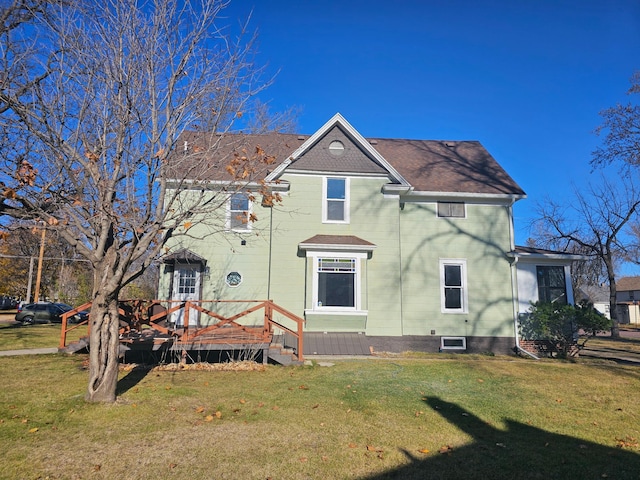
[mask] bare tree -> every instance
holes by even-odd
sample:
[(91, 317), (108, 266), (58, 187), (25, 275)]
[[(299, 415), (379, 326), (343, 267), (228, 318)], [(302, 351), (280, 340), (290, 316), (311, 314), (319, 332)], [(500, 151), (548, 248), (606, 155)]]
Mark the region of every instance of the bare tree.
[[(48, 229), (54, 230), (91, 264), (93, 275), (88, 401), (114, 402), (118, 370), (118, 300), (121, 289), (139, 277), (162, 253), (168, 238), (187, 233), (196, 219), (217, 218), (209, 214), (224, 205), (230, 193), (257, 178), (273, 159), (259, 148), (251, 152), (233, 153), (226, 134), (251, 108), (251, 100), (266, 84), (263, 70), (255, 65), (252, 55), (255, 36), (247, 33), (246, 24), (222, 28), (219, 15), (228, 2), (220, 0), (153, 0), (145, 3), (134, 0), (107, 0), (103, 2), (72, 2), (52, 8), (51, 17), (35, 18), (28, 31), (18, 29), (5, 36), (4, 50), (36, 37), (28, 54), (5, 54), (5, 67), (14, 72), (0, 89), (0, 104), (6, 107), (0, 118), (0, 132), (8, 141), (2, 149), (0, 212), (19, 218), (36, 220)], [(186, 141), (188, 131), (197, 131), (201, 142), (196, 150)], [(212, 179), (228, 186), (223, 189), (210, 189)]]
[(563, 251), (581, 252), (589, 256), (603, 266), (610, 289), (610, 312), (613, 326), (611, 332), (612, 337), (619, 337), (619, 323), (616, 310), (616, 263), (627, 258), (635, 250), (633, 237), (628, 232), (630, 225), (637, 217), (640, 200), (640, 194), (629, 180), (616, 185), (603, 178), (597, 186), (590, 185), (584, 192), (574, 189), (573, 201), (567, 204), (549, 200), (538, 208), (538, 217), (539, 230), (542, 234), (541, 240), (547, 244), (554, 243)]
[(640, 167), (640, 105), (634, 102), (640, 92), (640, 71), (636, 71), (631, 79), (631, 86), (627, 92), (631, 99), (627, 104), (620, 104), (604, 110), (599, 113), (603, 118), (603, 124), (595, 130), (597, 134), (605, 134), (603, 145), (594, 151), (591, 162), (593, 166), (600, 167), (615, 163), (628, 167)]

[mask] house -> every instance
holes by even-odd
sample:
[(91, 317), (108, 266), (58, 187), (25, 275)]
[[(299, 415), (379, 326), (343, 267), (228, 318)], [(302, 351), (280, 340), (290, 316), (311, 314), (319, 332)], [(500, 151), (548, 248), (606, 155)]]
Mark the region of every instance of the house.
[[(237, 151), (259, 145), (277, 158), (273, 169), (263, 175), (266, 185), (283, 197), (276, 206), (253, 197), (252, 185), (228, 196), (223, 232), (193, 221), (190, 239), (181, 237), (170, 243), (159, 285), (160, 299), (224, 300), (269, 299), (305, 319), (305, 335), (357, 334), (375, 351), (426, 351), (511, 352), (516, 343), (517, 316), (539, 298), (571, 302), (573, 296), (567, 266), (573, 258), (553, 252), (515, 248), (512, 205), (527, 195), (478, 141), (447, 141), (365, 138), (338, 113), (311, 136), (280, 134), (230, 136)], [(191, 134), (185, 143), (198, 149), (198, 134)], [(224, 185), (219, 179), (211, 184)]]
[(639, 306), (640, 298), (640, 276), (621, 277), (616, 284), (616, 306), (618, 314), (618, 319), (620, 324), (631, 324), (636, 325), (640, 324), (640, 310)]
[(610, 291), (608, 286), (604, 285), (588, 285), (578, 288), (576, 303), (580, 303), (582, 300), (592, 304), (595, 309), (601, 313), (607, 318), (611, 319), (610, 310)]

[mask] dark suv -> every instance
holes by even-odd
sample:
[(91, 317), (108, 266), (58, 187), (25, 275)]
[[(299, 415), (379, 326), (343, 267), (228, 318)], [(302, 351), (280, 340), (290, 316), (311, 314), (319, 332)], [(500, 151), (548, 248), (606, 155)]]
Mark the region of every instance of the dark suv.
[[(63, 314), (73, 309), (70, 305), (61, 303), (41, 302), (24, 305), (19, 313), (16, 313), (15, 320), (25, 325), (40, 323), (61, 323)], [(79, 322), (87, 319), (87, 312), (80, 312), (69, 319), (70, 322)]]

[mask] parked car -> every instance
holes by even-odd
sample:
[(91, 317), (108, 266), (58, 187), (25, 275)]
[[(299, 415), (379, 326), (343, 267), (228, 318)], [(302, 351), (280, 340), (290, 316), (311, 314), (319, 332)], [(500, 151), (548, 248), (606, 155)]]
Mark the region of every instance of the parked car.
[[(69, 305), (61, 303), (42, 302), (24, 305), (20, 311), (15, 315), (15, 320), (25, 325), (40, 323), (62, 323), (62, 314), (73, 309), (73, 307)], [(70, 317), (69, 321), (76, 323), (88, 319), (88, 312), (82, 311)]]
[(17, 302), (15, 298), (6, 295), (2, 295), (1, 297), (0, 295), (0, 310), (8, 310), (13, 309), (17, 307)]

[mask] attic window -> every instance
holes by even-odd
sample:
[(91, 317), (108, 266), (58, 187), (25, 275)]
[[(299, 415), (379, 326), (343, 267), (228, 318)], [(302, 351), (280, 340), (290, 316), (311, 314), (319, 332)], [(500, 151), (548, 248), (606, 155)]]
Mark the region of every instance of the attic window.
[(341, 141), (337, 140), (335, 140), (330, 143), (329, 147), (329, 151), (332, 155), (337, 156), (341, 156), (344, 152), (344, 145)]

